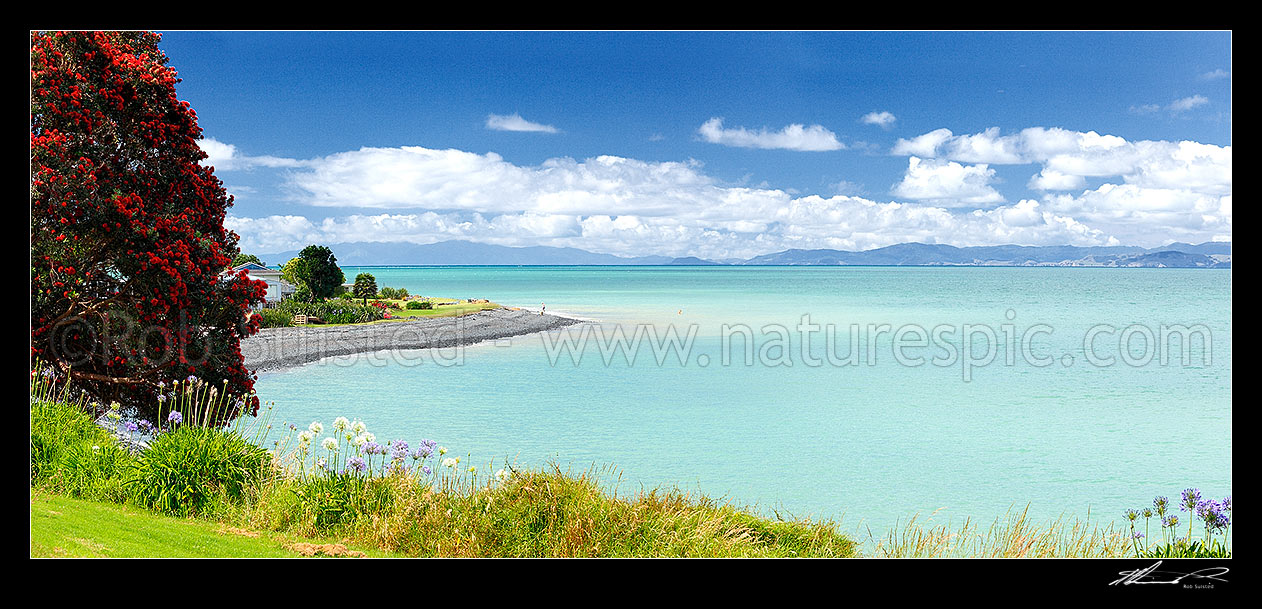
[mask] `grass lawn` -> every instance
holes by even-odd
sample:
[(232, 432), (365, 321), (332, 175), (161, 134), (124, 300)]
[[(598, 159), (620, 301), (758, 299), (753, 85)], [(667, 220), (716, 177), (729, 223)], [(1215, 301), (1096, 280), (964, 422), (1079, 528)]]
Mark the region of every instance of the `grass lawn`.
[[(300, 551), (291, 548), (298, 543), (318, 544), (337, 543), (337, 540), (314, 540), (274, 533), (247, 531), (208, 521), (160, 516), (140, 509), (108, 503), (79, 500), (31, 490), (31, 557), (301, 557)], [(352, 546), (352, 550), (363, 550), (367, 556), (387, 556), (381, 552)]]
[[(479, 312), (485, 310), (500, 308), (500, 305), (493, 302), (471, 303), (466, 300), (462, 300), (447, 298), (427, 298), (423, 300), (435, 303), (434, 309), (406, 309), (406, 301), (400, 300), (391, 300), (385, 301), (405, 307), (401, 310), (390, 310), (392, 319), (447, 317), (459, 316)], [(456, 304), (438, 304), (438, 303), (453, 303)]]

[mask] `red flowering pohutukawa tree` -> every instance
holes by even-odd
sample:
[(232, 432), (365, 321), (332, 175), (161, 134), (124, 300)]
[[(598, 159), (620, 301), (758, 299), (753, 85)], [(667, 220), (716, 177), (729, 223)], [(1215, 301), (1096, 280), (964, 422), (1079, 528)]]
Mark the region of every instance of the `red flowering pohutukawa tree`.
[[(239, 340), (258, 331), (258, 322), (248, 311), (264, 299), (265, 285), (242, 274), (222, 275), (237, 252), (237, 235), (223, 228), (224, 215), (233, 202), (211, 169), (198, 163), (206, 157), (197, 144), (202, 132), (188, 103), (175, 98), (176, 74), (157, 45), (160, 35), (149, 32), (36, 32), (31, 39), (31, 356), (67, 374), (73, 384), (100, 398), (124, 401), (145, 416), (156, 414), (161, 387), (194, 375), (233, 395), (248, 396), (254, 380), (244, 365)], [(227, 416), (257, 411), (258, 398), (246, 397)]]

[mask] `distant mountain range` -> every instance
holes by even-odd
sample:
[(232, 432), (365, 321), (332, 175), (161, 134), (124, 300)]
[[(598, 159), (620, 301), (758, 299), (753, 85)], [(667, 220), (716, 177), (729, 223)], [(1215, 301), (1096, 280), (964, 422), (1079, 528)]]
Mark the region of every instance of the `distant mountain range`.
[[(430, 244), (361, 242), (330, 245), (339, 263), (345, 266), (406, 265), (794, 265), (960, 266), (1073, 266), (1114, 267), (1231, 268), (1231, 243), (1209, 242), (1196, 245), (1180, 243), (1149, 249), (1132, 246), (1019, 246), (1013, 245), (970, 247), (915, 243), (902, 244), (858, 252), (828, 249), (792, 249), (742, 260), (713, 261), (692, 257), (674, 258), (663, 256), (626, 257), (595, 253), (575, 248), (501, 246), (463, 241), (448, 241)], [(299, 254), (297, 250), (272, 254), (259, 254), (260, 258), (273, 266), (282, 263)]]

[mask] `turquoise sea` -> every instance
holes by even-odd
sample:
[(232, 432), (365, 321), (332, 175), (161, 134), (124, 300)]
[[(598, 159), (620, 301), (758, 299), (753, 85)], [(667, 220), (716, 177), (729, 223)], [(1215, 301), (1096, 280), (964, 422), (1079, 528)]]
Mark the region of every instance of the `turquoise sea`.
[[(667, 484), (703, 491), (762, 511), (841, 519), (843, 529), (879, 535), (915, 514), (941, 521), (990, 521), (1014, 506), (1045, 520), (1062, 514), (1118, 522), (1123, 509), (1144, 507), (1157, 494), (1174, 497), (1189, 486), (1215, 498), (1232, 493), (1231, 275), (1230, 270), (936, 267), (346, 267), (347, 278), (371, 271), (380, 286), (405, 287), (413, 294), (476, 298), (597, 321), (546, 336), (537, 334), (465, 348), (333, 359), (260, 376), (257, 389), (283, 423), (330, 422), (337, 416), (363, 419), (379, 440), (431, 438), (476, 465), (512, 461), (534, 467), (553, 462), (578, 469), (613, 465), (622, 475), (605, 479), (625, 492)], [(602, 354), (597, 344), (617, 330), (644, 338), (633, 362), (623, 352)], [(689, 349), (656, 353), (651, 337), (667, 338), (672, 327)], [(577, 346), (583, 331), (589, 334), (581, 360), (557, 348), (567, 335)]]

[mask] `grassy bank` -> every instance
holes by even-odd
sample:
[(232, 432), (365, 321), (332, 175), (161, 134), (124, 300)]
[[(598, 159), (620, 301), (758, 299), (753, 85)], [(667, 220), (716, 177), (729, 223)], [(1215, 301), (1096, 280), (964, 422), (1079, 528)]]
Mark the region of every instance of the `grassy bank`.
[[(32, 389), (32, 556), (292, 556), (295, 539), (317, 544), (339, 539), (349, 546), (398, 556), (499, 557), (690, 557), (844, 557), (857, 555), (857, 545), (832, 523), (762, 518), (702, 496), (665, 488), (622, 496), (606, 492), (593, 472), (504, 469), (489, 475), (449, 457), (437, 462), (446, 450), (429, 444), (409, 454), (401, 440), (388, 449), (376, 445), (361, 424), (347, 422), (324, 436), (325, 448), (316, 449), (298, 433), (293, 445), (278, 444), (266, 452), (250, 441), (267, 419), (241, 420), (230, 429), (199, 428), (188, 405), (203, 402), (196, 387), (174, 398), (162, 430), (146, 451), (134, 455), (92, 421), (74, 401), (59, 399), (48, 390)], [(383, 451), (403, 447), (403, 454), (389, 460)], [(258, 537), (220, 533), (240, 530)]]
[(954, 526), (913, 519), (881, 536), (869, 532), (862, 547), (835, 522), (760, 516), (747, 509), (672, 487), (624, 494), (610, 490), (605, 472), (566, 470), (558, 467), (478, 469), (428, 439), (412, 445), (401, 439), (380, 444), (363, 423), (340, 417), (328, 427), (314, 421), (306, 430), (290, 425), (286, 437), (260, 445), (271, 425), (268, 407), (257, 417), (241, 417), (224, 429), (203, 425), (230, 399), (199, 380), (177, 383), (164, 400), (158, 423), (142, 422), (149, 444), (143, 451), (129, 450), (85, 413), (85, 404), (40, 374), (34, 374), (31, 389), (32, 556), (287, 556), (340, 542), (339, 553), (423, 557), (853, 557), (861, 554), (880, 557), (1189, 557), (1230, 556), (1230, 497), (1215, 502), (1188, 488), (1178, 500), (1156, 497), (1151, 506), (1127, 511), (1121, 526), (1064, 518), (1036, 524), (1020, 509), (981, 527), (969, 521)]

